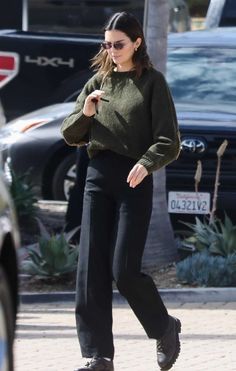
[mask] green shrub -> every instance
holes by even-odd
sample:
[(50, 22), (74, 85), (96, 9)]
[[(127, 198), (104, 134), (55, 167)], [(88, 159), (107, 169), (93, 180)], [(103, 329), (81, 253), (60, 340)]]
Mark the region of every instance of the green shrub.
[(178, 279), (182, 282), (192, 285), (204, 286), (213, 287), (223, 287), (236, 286), (236, 254), (229, 255), (225, 258), (221, 256), (213, 256), (208, 253), (209, 252), (205, 250), (201, 252), (193, 254), (180, 262), (176, 264), (176, 271)]
[(50, 235), (45, 228), (42, 223), (38, 220), (41, 232), (41, 236), (38, 243), (28, 248), (29, 259), (23, 262), (22, 268), (23, 272), (27, 273), (31, 275), (36, 275), (40, 277), (59, 277), (68, 273), (75, 271), (77, 266), (78, 254), (78, 246), (71, 245), (69, 242), (73, 235), (79, 228), (75, 228), (73, 231), (66, 233), (62, 233), (58, 235)]

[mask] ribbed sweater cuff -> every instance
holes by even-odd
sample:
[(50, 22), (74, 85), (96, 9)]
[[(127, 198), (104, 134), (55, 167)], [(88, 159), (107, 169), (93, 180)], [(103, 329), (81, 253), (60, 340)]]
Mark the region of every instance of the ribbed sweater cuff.
[(93, 116), (88, 116), (84, 115), (81, 111), (71, 117), (66, 118), (63, 122), (61, 129), (61, 132), (66, 142), (70, 145), (78, 145), (84, 142), (83, 139), (87, 132), (93, 119)]
[(146, 158), (142, 158), (137, 162), (142, 165), (147, 169), (148, 173), (149, 174), (151, 174), (155, 169), (156, 171), (156, 165), (155, 167), (154, 162)]
[(78, 114), (77, 118), (84, 122), (90, 122), (91, 120), (92, 119), (93, 119), (95, 115), (90, 116), (86, 116), (82, 111)]

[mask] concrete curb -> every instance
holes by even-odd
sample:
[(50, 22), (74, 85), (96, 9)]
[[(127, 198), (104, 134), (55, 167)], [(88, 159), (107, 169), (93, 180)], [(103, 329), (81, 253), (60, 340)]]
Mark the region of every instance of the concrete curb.
[[(189, 303), (193, 302), (197, 303), (204, 302), (236, 302), (236, 288), (182, 288), (180, 289), (159, 289), (159, 292), (164, 302), (174, 302)], [(48, 293), (24, 292), (20, 293), (20, 302), (23, 304), (50, 303), (63, 302), (71, 302), (75, 301), (75, 292), (73, 291), (68, 292), (49, 292)], [(123, 304), (127, 304), (126, 299), (120, 295), (120, 294), (117, 290), (113, 290), (113, 303), (119, 305)]]

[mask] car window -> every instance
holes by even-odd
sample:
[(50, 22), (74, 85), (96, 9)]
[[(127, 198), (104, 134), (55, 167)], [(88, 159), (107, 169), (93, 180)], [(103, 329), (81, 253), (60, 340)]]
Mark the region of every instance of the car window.
[(236, 102), (236, 49), (198, 48), (177, 48), (170, 50), (168, 57), (167, 70), (167, 79), (170, 85), (171, 91), (176, 102), (190, 103), (197, 102), (201, 103), (214, 104), (218, 102)]
[[(28, 0), (28, 29), (31, 31), (40, 31), (78, 33), (97, 34), (101, 34), (104, 25), (107, 20), (114, 12), (127, 11), (133, 13), (143, 24), (144, 10), (144, 0), (58, 0)], [(169, 31), (174, 32), (186, 31), (190, 29), (190, 18), (187, 5), (184, 0), (168, 0), (170, 11), (170, 18)]]
[(29, 28), (31, 30), (38, 30), (64, 32), (77, 33), (101, 33), (104, 25), (108, 17), (115, 13), (123, 10), (131, 12), (142, 22), (143, 18), (144, 1), (142, 0), (131, 1), (123, 0), (107, 0), (103, 1), (93, 0), (87, 0), (83, 1), (79, 0), (28, 0)]

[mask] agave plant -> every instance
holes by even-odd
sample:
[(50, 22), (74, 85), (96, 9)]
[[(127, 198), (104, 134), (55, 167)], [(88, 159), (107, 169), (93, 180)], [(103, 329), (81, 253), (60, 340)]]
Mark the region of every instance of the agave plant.
[(61, 233), (57, 235), (50, 235), (50, 234), (39, 219), (37, 219), (41, 233), (41, 236), (37, 244), (35, 244), (28, 248), (28, 259), (23, 262), (22, 267), (23, 272), (27, 273), (31, 275), (36, 275), (40, 277), (59, 277), (65, 274), (75, 271), (77, 266), (78, 254), (78, 246), (70, 244), (71, 237), (78, 231), (78, 227), (67, 233)]
[(225, 214), (224, 222), (218, 219), (214, 219), (210, 224), (206, 218), (202, 221), (196, 217), (196, 224), (186, 223), (183, 224), (187, 225), (194, 232), (192, 236), (187, 238), (183, 241), (183, 245), (193, 245), (197, 251), (201, 251), (207, 249), (211, 254), (218, 255), (225, 257), (236, 253), (236, 225), (233, 225), (229, 217)]
[(216, 243), (211, 245), (209, 248), (210, 252), (210, 253), (220, 255), (226, 257), (233, 254), (236, 254), (236, 226), (235, 224), (234, 226), (229, 217), (225, 214), (225, 216), (224, 223), (218, 220), (219, 232), (217, 235), (218, 238)]
[(21, 221), (22, 217), (33, 218), (36, 213), (36, 209), (35, 204), (37, 200), (34, 194), (33, 189), (34, 186), (28, 180), (29, 173), (25, 173), (21, 175), (18, 175), (10, 168), (11, 177), (10, 192), (13, 199), (19, 221)]

